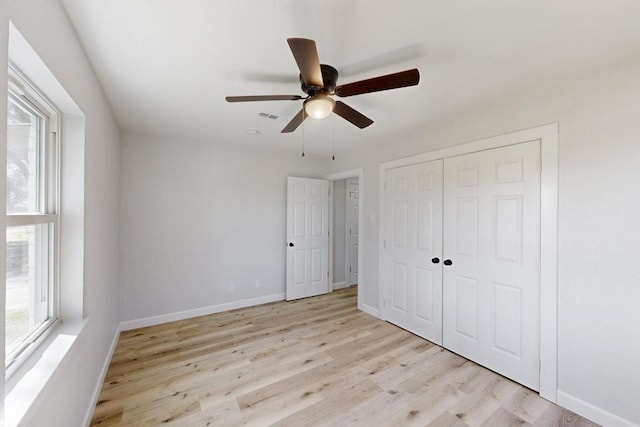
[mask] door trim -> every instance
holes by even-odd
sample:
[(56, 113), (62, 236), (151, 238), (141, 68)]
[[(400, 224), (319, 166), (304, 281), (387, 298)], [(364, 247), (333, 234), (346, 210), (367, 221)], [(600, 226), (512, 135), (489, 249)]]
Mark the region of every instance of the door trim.
[[(363, 218), (365, 206), (364, 185), (364, 168), (356, 168), (323, 176), (323, 179), (329, 180), (330, 195), (329, 200), (329, 230), (333, 232), (333, 198), (334, 190), (333, 185), (335, 181), (344, 179), (358, 177), (359, 192), (358, 245), (358, 282), (357, 303), (358, 309), (379, 318), (379, 310), (369, 305), (364, 302), (364, 296), (365, 292), (363, 290), (367, 285), (363, 267)], [(329, 275), (333, 278), (333, 233), (331, 232), (329, 238)]]
[[(558, 122), (529, 129), (483, 139), (387, 162), (381, 163), (379, 167), (379, 237), (378, 241), (379, 265), (378, 277), (384, 277), (384, 270), (387, 256), (384, 246), (385, 226), (386, 222), (385, 213), (386, 200), (385, 181), (386, 171), (390, 169), (435, 160), (532, 141), (540, 140), (542, 166), (541, 175), (541, 190), (540, 287), (540, 396), (554, 403), (557, 401), (557, 322), (558, 262)], [(379, 299), (378, 303), (380, 319), (387, 320), (384, 305), (384, 292), (379, 281), (378, 286)]]

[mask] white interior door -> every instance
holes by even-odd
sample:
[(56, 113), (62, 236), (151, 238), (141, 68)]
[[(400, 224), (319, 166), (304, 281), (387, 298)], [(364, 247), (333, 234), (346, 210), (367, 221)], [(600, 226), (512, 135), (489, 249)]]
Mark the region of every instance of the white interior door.
[(539, 295), (540, 187), (539, 168), (540, 150), (538, 141), (526, 143), (449, 158), (444, 160), (444, 224), (443, 311), (443, 344), (447, 348), (535, 390), (539, 390)]
[(359, 184), (357, 178), (348, 178), (346, 181), (346, 201), (345, 205), (346, 213), (346, 248), (345, 253), (347, 262), (345, 263), (347, 271), (346, 278), (349, 285), (356, 285), (358, 282), (358, 248), (359, 228)]
[(287, 184), (287, 245), (286, 268), (286, 300), (292, 300), (327, 293), (329, 289), (328, 282), (328, 211), (329, 199), (328, 192), (329, 184), (327, 180), (292, 177), (288, 177)]
[(386, 232), (385, 243), (388, 255), (385, 282), (387, 290), (384, 303), (386, 319), (391, 322), (416, 334), (438, 344), (442, 344), (442, 266), (440, 259), (442, 252), (442, 160), (429, 162), (388, 170), (386, 176)]

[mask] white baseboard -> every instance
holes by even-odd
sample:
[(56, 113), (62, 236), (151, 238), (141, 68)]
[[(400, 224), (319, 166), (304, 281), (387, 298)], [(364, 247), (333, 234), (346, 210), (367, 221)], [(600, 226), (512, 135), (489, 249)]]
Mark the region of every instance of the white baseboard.
[(379, 310), (366, 304), (362, 303), (358, 305), (358, 309), (377, 318), (381, 319), (380, 315)]
[(335, 283), (334, 282), (333, 287), (334, 290), (344, 288), (350, 287), (350, 285), (348, 282), (344, 282), (345, 281), (341, 282)]
[(284, 293), (277, 294), (226, 303), (205, 307), (155, 316), (121, 322), (120, 325), (120, 330), (123, 331), (181, 320), (242, 308), (283, 300), (286, 298)]
[(89, 427), (91, 422), (92, 417), (97, 404), (102, 387), (114, 352), (120, 335), (120, 330), (118, 327), (116, 330), (106, 358), (96, 384), (92, 395), (91, 404), (87, 410), (84, 420), (83, 425)]
[(617, 427), (638, 427), (638, 424), (633, 423), (607, 411), (582, 400), (567, 393), (562, 391), (557, 391), (557, 404), (595, 422), (604, 426)]

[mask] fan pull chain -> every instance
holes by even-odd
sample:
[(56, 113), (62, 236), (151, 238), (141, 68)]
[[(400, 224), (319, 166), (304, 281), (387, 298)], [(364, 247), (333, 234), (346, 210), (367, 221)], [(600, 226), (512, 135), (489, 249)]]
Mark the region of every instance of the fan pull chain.
[(302, 150), (301, 157), (305, 157), (305, 151), (304, 153), (305, 145), (305, 133), (304, 114), (304, 107), (301, 111), (302, 117), (303, 118), (302, 123)]
[(332, 160), (335, 160), (335, 116), (333, 116), (332, 119)]

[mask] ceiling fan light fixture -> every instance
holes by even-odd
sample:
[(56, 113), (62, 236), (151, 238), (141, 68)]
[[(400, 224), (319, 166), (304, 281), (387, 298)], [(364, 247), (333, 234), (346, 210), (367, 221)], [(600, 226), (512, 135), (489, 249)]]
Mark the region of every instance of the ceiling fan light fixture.
[(318, 119), (323, 119), (329, 116), (333, 112), (335, 105), (335, 101), (331, 97), (324, 95), (316, 95), (311, 98), (305, 101), (304, 106), (305, 111), (307, 115), (313, 118)]

